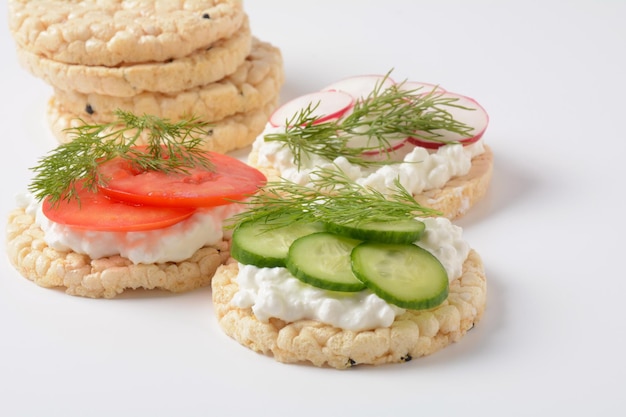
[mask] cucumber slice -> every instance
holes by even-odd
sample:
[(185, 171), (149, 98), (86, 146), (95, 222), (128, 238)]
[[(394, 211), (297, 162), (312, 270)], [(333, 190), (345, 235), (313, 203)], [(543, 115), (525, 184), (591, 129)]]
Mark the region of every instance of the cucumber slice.
[(359, 291), (365, 288), (365, 284), (355, 277), (352, 271), (350, 255), (354, 247), (358, 245), (360, 241), (326, 232), (319, 232), (296, 239), (290, 247), (287, 259), (286, 266), (293, 276), (310, 285), (327, 290), (347, 292)]
[(334, 223), (326, 223), (326, 229), (330, 232), (361, 240), (388, 243), (412, 243), (418, 241), (424, 233), (425, 228), (425, 224), (418, 220), (406, 218), (398, 220), (383, 222), (375, 222), (367, 221), (344, 224)]
[(427, 251), (413, 244), (391, 244), (385, 243), (363, 242), (354, 248), (351, 254), (352, 268), (355, 275), (366, 284), (368, 288), (386, 301), (402, 308), (417, 310), (432, 308), (440, 304), (447, 298), (449, 285), (447, 273), (438, 259)]
[(276, 225), (279, 221), (272, 221), (258, 220), (244, 223), (238, 226), (233, 232), (231, 246), (231, 256), (240, 263), (254, 265), (260, 267), (284, 267), (289, 249), (293, 241), (302, 236), (323, 230), (323, 223), (310, 222), (306, 223), (298, 222), (287, 225)]

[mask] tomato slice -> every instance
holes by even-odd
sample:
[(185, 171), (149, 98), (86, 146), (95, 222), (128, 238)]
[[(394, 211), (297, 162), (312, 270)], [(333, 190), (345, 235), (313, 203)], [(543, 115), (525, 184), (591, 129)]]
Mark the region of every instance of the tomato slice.
[(118, 158), (103, 163), (99, 168), (99, 172), (106, 180), (106, 185), (99, 187), (102, 193), (112, 198), (130, 203), (164, 207), (210, 207), (232, 203), (233, 200), (241, 200), (255, 193), (266, 181), (265, 174), (235, 158), (222, 154), (207, 151), (206, 155), (213, 164), (214, 170), (210, 171), (202, 167), (189, 168), (187, 173), (166, 173), (158, 171), (139, 171), (129, 161)]
[(49, 198), (43, 201), (42, 208), (44, 215), (52, 221), (82, 230), (105, 231), (118, 231), (127, 232), (152, 230), (167, 227), (186, 219), (196, 211), (192, 208), (174, 208), (133, 205), (111, 199), (101, 193), (91, 191), (79, 184), (77, 194), (79, 199), (63, 200), (54, 204), (50, 202)]

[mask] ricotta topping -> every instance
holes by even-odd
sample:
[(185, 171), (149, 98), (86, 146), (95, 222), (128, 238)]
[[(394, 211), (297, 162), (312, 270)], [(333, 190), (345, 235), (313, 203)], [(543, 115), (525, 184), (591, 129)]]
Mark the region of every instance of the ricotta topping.
[(119, 232), (78, 230), (49, 220), (42, 212), (40, 203), (29, 194), (18, 196), (18, 206), (25, 208), (27, 213), (35, 217), (35, 222), (44, 231), (44, 239), (48, 246), (59, 251), (72, 251), (90, 256), (93, 259), (116, 255), (121, 255), (136, 264), (142, 263), (179, 262), (189, 258), (199, 249), (204, 246), (216, 244), (226, 237), (223, 227), (224, 220), (242, 210), (239, 204), (231, 204), (198, 210), (191, 217), (169, 227), (154, 230), (138, 232)]
[[(259, 268), (255, 266), (239, 264), (239, 272), (237, 278), (239, 289), (231, 301), (238, 308), (251, 308), (258, 320), (266, 322), (272, 317), (291, 322), (302, 319), (312, 319), (346, 330), (358, 331), (390, 326), (398, 315), (402, 314), (405, 310), (386, 302), (368, 290), (353, 293), (328, 291), (311, 286), (297, 279), (285, 268)], [(424, 235), (416, 244), (436, 256), (447, 271), (450, 281), (461, 276), (463, 263), (469, 254), (470, 247), (462, 238), (462, 229), (454, 225), (446, 218), (425, 218), (426, 229)]]
[(470, 145), (452, 144), (442, 146), (435, 151), (431, 152), (424, 148), (407, 144), (394, 152), (393, 156), (399, 163), (367, 168), (350, 163), (343, 156), (331, 161), (314, 154), (302, 155), (300, 169), (294, 164), (294, 156), (289, 147), (278, 141), (265, 142), (264, 138), (266, 134), (284, 131), (284, 127), (275, 128), (268, 124), (262, 134), (258, 136), (252, 146), (259, 157), (254, 165), (276, 169), (282, 178), (301, 185), (311, 185), (311, 172), (318, 167), (329, 169), (341, 169), (351, 179), (362, 185), (368, 186), (382, 193), (387, 193), (390, 188), (394, 188), (394, 182), (397, 178), (403, 187), (415, 195), (427, 190), (441, 188), (452, 178), (467, 174), (471, 167), (471, 160), (485, 151), (482, 139)]

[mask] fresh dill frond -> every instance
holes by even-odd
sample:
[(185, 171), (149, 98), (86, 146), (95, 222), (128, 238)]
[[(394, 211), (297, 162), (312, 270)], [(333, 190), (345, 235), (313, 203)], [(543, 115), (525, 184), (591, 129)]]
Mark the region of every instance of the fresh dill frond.
[[(173, 123), (168, 120), (151, 115), (138, 116), (124, 110), (115, 110), (115, 121), (104, 124), (82, 124), (66, 130), (71, 140), (58, 146), (38, 161), (37, 165), (31, 168), (35, 175), (28, 188), (35, 198), (39, 200), (49, 197), (52, 202), (76, 198), (78, 184), (93, 190), (100, 184), (105, 183), (107, 179), (98, 175), (98, 165), (117, 157), (126, 159), (139, 170), (151, 170), (169, 173), (186, 173), (191, 167), (201, 167), (208, 170), (214, 169), (212, 163), (200, 146), (203, 140), (202, 136), (207, 134), (208, 123), (193, 117)], [(145, 148), (136, 147), (141, 138), (145, 143)]]
[[(473, 127), (456, 120), (449, 111), (451, 107), (474, 110), (455, 103), (458, 99), (446, 96), (436, 88), (426, 93), (422, 88), (408, 89), (403, 88), (405, 82), (394, 84), (384, 89), (382, 87), (387, 76), (363, 99), (357, 100), (348, 115), (339, 119), (320, 121), (322, 116), (313, 116), (314, 111), (320, 103), (313, 103), (296, 113), (288, 122), (284, 132), (269, 133), (265, 135), (264, 140), (281, 142), (288, 147), (294, 156), (294, 164), (300, 169), (306, 154), (314, 154), (331, 161), (341, 156), (345, 157), (350, 163), (362, 166), (383, 165), (398, 162), (388, 158), (384, 159), (366, 158), (363, 152), (374, 151), (383, 155), (388, 153), (390, 146), (389, 140), (401, 136), (416, 136), (433, 141), (443, 141), (439, 132), (444, 131), (465, 135), (472, 131)], [(368, 146), (354, 146), (349, 143), (356, 137), (366, 137)]]
[(381, 222), (409, 218), (433, 216), (442, 214), (436, 210), (421, 206), (397, 179), (387, 195), (368, 187), (360, 185), (351, 180), (343, 171), (321, 167), (312, 172), (312, 184), (305, 186), (286, 180), (269, 182), (256, 194), (241, 203), (247, 206), (246, 210), (231, 217), (228, 227), (233, 227), (244, 222), (261, 220), (270, 222), (276, 227), (297, 222), (325, 221), (338, 224), (352, 224), (364, 221), (371, 222)]

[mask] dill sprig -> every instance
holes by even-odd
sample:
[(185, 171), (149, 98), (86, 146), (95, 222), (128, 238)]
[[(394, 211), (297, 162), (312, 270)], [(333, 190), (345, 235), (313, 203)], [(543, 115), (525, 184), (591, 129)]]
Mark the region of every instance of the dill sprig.
[[(138, 116), (124, 110), (115, 110), (116, 119), (110, 123), (90, 125), (86, 123), (67, 129), (68, 134), (72, 137), (69, 142), (61, 144), (39, 160), (37, 165), (31, 168), (35, 175), (28, 189), (38, 201), (50, 196), (52, 202), (76, 198), (79, 185), (93, 190), (100, 184), (106, 183), (107, 179), (98, 174), (98, 166), (104, 162), (119, 157), (129, 161), (137, 169), (143, 171), (151, 170), (172, 173), (176, 172), (185, 173), (192, 167), (201, 167), (211, 170), (213, 165), (200, 146), (203, 140), (201, 136), (207, 134), (208, 123), (201, 121), (194, 117), (174, 123), (168, 120), (151, 115)], [(144, 150), (135, 147), (141, 137), (146, 142)]]
[[(389, 158), (379, 159), (365, 157), (363, 152), (372, 151), (388, 156), (389, 139), (401, 136), (417, 136), (424, 139), (443, 142), (440, 131), (446, 131), (466, 135), (474, 128), (456, 120), (448, 110), (452, 107), (468, 110), (475, 110), (457, 104), (458, 98), (447, 97), (435, 88), (428, 92), (422, 91), (422, 87), (414, 89), (403, 89), (404, 82), (394, 84), (384, 89), (382, 87), (387, 76), (377, 84), (367, 97), (357, 101), (349, 114), (342, 118), (319, 122), (322, 116), (314, 116), (314, 112), (320, 103), (311, 103), (287, 121), (285, 131), (265, 135), (264, 141), (276, 141), (284, 143), (294, 155), (294, 163), (299, 169), (306, 154), (314, 154), (331, 161), (343, 155), (350, 163), (361, 166), (382, 165), (396, 162)], [(368, 146), (351, 146), (350, 141), (355, 137), (366, 137)]]
[(381, 222), (401, 219), (439, 215), (438, 211), (420, 205), (408, 191), (396, 180), (387, 195), (371, 188), (355, 183), (343, 171), (320, 167), (313, 172), (311, 186), (305, 186), (286, 180), (269, 182), (256, 194), (241, 203), (248, 206), (246, 210), (231, 217), (228, 227), (233, 227), (244, 222), (261, 220), (271, 222), (272, 226), (278, 227), (296, 222), (305, 222), (324, 221), (340, 224), (353, 224), (361, 222)]

